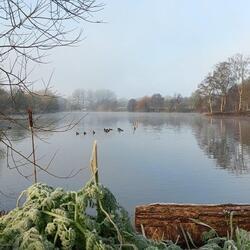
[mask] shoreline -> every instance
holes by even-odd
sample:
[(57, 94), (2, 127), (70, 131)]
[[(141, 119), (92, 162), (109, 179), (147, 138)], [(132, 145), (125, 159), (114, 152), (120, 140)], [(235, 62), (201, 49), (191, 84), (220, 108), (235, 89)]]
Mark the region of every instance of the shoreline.
[(225, 116), (230, 117), (228, 116), (237, 117), (250, 117), (250, 111), (244, 111), (240, 112), (220, 112), (206, 113), (202, 113), (206, 116), (210, 116), (211, 117), (216, 116), (214, 117), (221, 116)]

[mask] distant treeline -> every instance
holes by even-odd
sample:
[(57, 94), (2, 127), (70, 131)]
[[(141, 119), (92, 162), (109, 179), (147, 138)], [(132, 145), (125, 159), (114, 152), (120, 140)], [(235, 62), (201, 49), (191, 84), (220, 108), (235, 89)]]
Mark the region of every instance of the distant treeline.
[(154, 94), (151, 96), (145, 96), (141, 98), (137, 99), (131, 99), (128, 101), (127, 110), (130, 112), (191, 112), (195, 111), (194, 102), (193, 98), (191, 97), (182, 97), (181, 94), (177, 94), (172, 97), (169, 96), (164, 98), (161, 94), (157, 93), (158, 94)]
[(70, 110), (78, 110), (99, 111), (126, 111), (127, 101), (126, 99), (117, 99), (116, 95), (113, 91), (105, 89), (102, 89), (94, 91), (92, 90), (76, 89), (73, 93), (71, 97), (67, 99), (67, 109)]
[(10, 91), (0, 88), (0, 110), (2, 113), (9, 114), (11, 113), (14, 114), (26, 112), (27, 108), (32, 108), (34, 112), (38, 113), (45, 112), (56, 112), (61, 110), (60, 103), (60, 98), (53, 94), (53, 93), (46, 91), (39, 91), (31, 93), (27, 93), (22, 91), (22, 90), (17, 88)]
[(129, 99), (131, 100), (123, 99), (117, 99), (115, 93), (110, 90), (100, 90), (94, 91), (90, 90), (78, 89), (73, 92), (72, 96), (68, 99), (67, 106), (67, 110), (79, 110), (102, 111), (118, 111), (141, 112), (190, 112), (194, 111), (194, 103), (192, 98), (183, 97), (179, 94), (177, 94), (172, 97), (164, 97), (160, 94), (155, 94), (151, 96), (147, 96), (137, 99)]
[(105, 89), (95, 90), (76, 89), (69, 98), (61, 98), (50, 92), (46, 91), (39, 91), (35, 93), (26, 93), (17, 88), (10, 91), (0, 88), (0, 111), (10, 113), (16, 113), (26, 111), (28, 107), (32, 108), (34, 112), (46, 112), (69, 111), (79, 110), (84, 111), (118, 111), (141, 112), (207, 112), (212, 113), (219, 112), (240, 112), (249, 111), (250, 105), (250, 59), (242, 54), (237, 54), (224, 61), (216, 64), (213, 68), (212, 72), (209, 72), (198, 86), (197, 90), (189, 97), (184, 97), (180, 94), (164, 97), (160, 93), (156, 93), (151, 96), (146, 96), (139, 98), (133, 98), (128, 100), (124, 98), (118, 99), (113, 91)]

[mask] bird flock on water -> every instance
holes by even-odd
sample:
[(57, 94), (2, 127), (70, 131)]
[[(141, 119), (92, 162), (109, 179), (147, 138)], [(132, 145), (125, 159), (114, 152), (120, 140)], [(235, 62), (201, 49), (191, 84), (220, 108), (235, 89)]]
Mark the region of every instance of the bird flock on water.
[[(108, 134), (110, 132), (114, 130), (113, 128), (105, 128), (103, 129), (104, 133)], [(139, 121), (133, 123), (133, 131), (135, 132), (138, 127), (139, 123), (137, 122)], [(120, 133), (124, 132), (124, 129), (123, 129), (119, 127), (118, 126), (117, 131)], [(88, 133), (95, 135), (96, 133), (96, 131), (94, 130), (90, 130), (92, 131)], [(76, 135), (80, 135), (80, 132), (76, 131)], [(84, 130), (83, 135), (87, 135), (87, 132), (85, 131)]]

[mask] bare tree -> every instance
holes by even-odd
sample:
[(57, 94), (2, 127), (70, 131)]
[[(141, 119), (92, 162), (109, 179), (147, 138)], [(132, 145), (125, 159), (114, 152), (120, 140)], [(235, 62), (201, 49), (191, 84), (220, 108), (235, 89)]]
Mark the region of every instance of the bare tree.
[(74, 109), (79, 109), (77, 110), (85, 109), (85, 98), (86, 94), (84, 89), (76, 89), (72, 94), (72, 104)]
[(94, 92), (95, 100), (96, 100), (95, 104), (96, 110), (101, 111), (105, 110), (108, 111), (115, 110), (117, 106), (117, 99), (115, 94), (113, 91), (106, 89), (99, 89), (101, 90), (97, 90)]
[(229, 91), (230, 87), (232, 87), (235, 82), (235, 75), (232, 70), (231, 64), (230, 63), (225, 61), (225, 62), (218, 63), (215, 68), (213, 75), (214, 83), (215, 83), (215, 87), (217, 90), (221, 98), (220, 112), (224, 112), (227, 100), (228, 89)]
[(133, 98), (129, 100), (127, 106), (127, 110), (130, 112), (134, 112), (135, 111), (137, 102), (135, 98), (134, 100)]
[(83, 108), (88, 110), (109, 111), (116, 110), (117, 106), (118, 105), (116, 96), (114, 92), (110, 90), (106, 89), (100, 89), (95, 91), (91, 90), (86, 91), (82, 89), (78, 89), (73, 92), (71, 103), (73, 109), (79, 109)]
[(151, 111), (158, 111), (158, 112), (162, 111), (164, 104), (164, 98), (160, 95), (162, 94), (156, 93), (158, 94), (153, 94), (150, 101), (151, 109)]
[(245, 81), (246, 81), (250, 74), (250, 58), (245, 56), (241, 54), (237, 54), (228, 59), (230, 63), (231, 63), (234, 75), (235, 75), (236, 81), (238, 85), (239, 101), (238, 107), (238, 111), (241, 112), (243, 109), (243, 104), (242, 106), (243, 100), (242, 101), (243, 98), (245, 85)]
[(213, 111), (213, 99), (215, 95), (216, 89), (215, 84), (215, 80), (214, 76), (210, 73), (209, 73), (198, 87), (199, 94), (204, 97), (207, 98), (209, 107), (209, 111), (212, 115)]
[(244, 95), (244, 99), (243, 97), (245, 104), (246, 102), (246, 108), (249, 112), (250, 108), (250, 79), (248, 79), (245, 84)]
[(79, 42), (82, 31), (79, 26), (81, 20), (91, 22), (92, 13), (99, 10), (102, 6), (97, 4), (95, 0), (37, 0), (33, 1), (27, 0), (0, 0), (0, 18), (1, 22), (0, 31), (0, 85), (7, 86), (11, 89), (16, 85), (24, 91), (32, 92), (30, 88), (32, 82), (30, 76), (31, 71), (28, 71), (31, 65), (33, 68), (34, 63), (43, 63), (48, 51), (56, 47), (71, 46)]
[[(13, 105), (18, 113), (19, 108), (15, 103), (17, 96), (23, 93), (31, 95), (40, 95), (49, 96), (48, 92), (50, 79), (46, 82), (41, 79), (41, 83), (45, 85), (45, 89), (44, 93), (38, 93), (34, 91), (34, 84), (39, 82), (33, 80), (32, 74), (34, 69), (37, 64), (47, 63), (46, 59), (50, 51), (58, 47), (73, 46), (81, 41), (82, 27), (82, 22), (91, 22), (95, 23), (100, 21), (93, 20), (93, 14), (102, 9), (103, 5), (98, 3), (97, 0), (0, 0), (0, 86), (10, 92), (11, 100), (10, 105)], [(1, 133), (0, 141), (7, 147), (7, 155), (10, 155), (18, 172), (20, 166), (17, 166), (13, 155), (15, 154), (26, 159), (27, 163), (31, 163), (30, 156), (23, 155), (15, 149), (9, 137), (4, 131), (0, 131)], [(73, 128), (76, 124), (72, 122), (65, 127), (57, 129), (49, 127), (42, 127), (34, 121), (34, 125), (33, 129), (34, 135), (39, 138), (38, 131), (64, 131)], [(23, 129), (29, 131), (28, 123), (25, 125), (2, 110), (0, 110), (0, 114), (1, 118), (7, 120)], [(43, 168), (33, 161), (34, 164), (43, 171), (48, 172), (47, 168)]]

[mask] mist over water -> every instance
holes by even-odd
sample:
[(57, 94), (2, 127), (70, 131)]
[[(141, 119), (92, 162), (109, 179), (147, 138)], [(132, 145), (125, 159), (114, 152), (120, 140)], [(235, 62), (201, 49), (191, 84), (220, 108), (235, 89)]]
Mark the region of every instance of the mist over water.
[[(62, 133), (44, 132), (38, 134), (42, 140), (36, 139), (36, 146), (37, 158), (40, 165), (46, 166), (56, 153), (55, 157), (49, 169), (53, 173), (65, 177), (73, 171), (84, 168), (76, 177), (69, 179), (59, 179), (38, 171), (38, 182), (45, 182), (52, 186), (61, 186), (67, 190), (76, 190), (82, 187), (90, 178), (89, 163), (93, 141), (97, 139), (100, 181), (114, 193), (120, 203), (133, 215), (135, 205), (157, 202), (204, 203), (250, 203), (250, 118), (211, 118), (196, 114), (156, 113), (110, 113), (94, 112), (88, 114), (73, 130)], [(0, 209), (8, 210), (15, 207), (16, 198), (20, 192), (32, 183), (31, 177), (27, 180), (18, 174), (16, 170), (7, 168), (6, 154), (3, 147), (0, 153)], [(22, 152), (27, 154), (31, 152), (31, 140), (27, 131), (14, 128), (8, 131), (10, 138), (15, 139), (14, 146)], [(47, 124), (57, 119), (57, 126), (64, 126), (73, 118), (78, 119), (85, 114), (81, 112), (74, 112), (65, 117), (65, 113), (49, 114), (40, 118), (40, 123)], [(19, 169), (25, 174), (32, 173), (32, 166), (24, 166)], [(103, 128), (114, 128), (108, 133), (104, 132)], [(133, 123), (138, 123), (138, 128), (134, 132)], [(124, 129), (120, 134), (117, 130), (118, 127)], [(60, 116), (65, 118), (60, 120)]]

